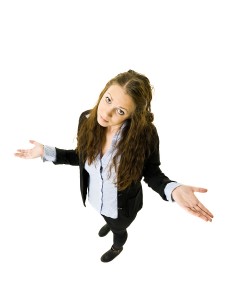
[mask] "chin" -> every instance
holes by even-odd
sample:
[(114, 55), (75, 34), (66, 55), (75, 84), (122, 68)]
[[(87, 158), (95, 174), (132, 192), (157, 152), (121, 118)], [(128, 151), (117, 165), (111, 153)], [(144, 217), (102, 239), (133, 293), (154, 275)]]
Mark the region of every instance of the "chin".
[(98, 124), (103, 127), (107, 127), (108, 125), (102, 120), (100, 116), (98, 116), (97, 119)]
[(109, 121), (106, 121), (101, 115), (101, 113), (98, 113), (97, 116), (97, 121), (101, 126), (105, 127), (109, 126)]

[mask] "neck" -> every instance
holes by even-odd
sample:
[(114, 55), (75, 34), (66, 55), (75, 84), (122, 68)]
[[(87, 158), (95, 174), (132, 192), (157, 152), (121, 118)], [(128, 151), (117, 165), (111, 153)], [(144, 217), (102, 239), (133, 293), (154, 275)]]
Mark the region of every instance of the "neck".
[(118, 132), (121, 127), (121, 125), (117, 126), (110, 126), (106, 128), (106, 134), (114, 134)]

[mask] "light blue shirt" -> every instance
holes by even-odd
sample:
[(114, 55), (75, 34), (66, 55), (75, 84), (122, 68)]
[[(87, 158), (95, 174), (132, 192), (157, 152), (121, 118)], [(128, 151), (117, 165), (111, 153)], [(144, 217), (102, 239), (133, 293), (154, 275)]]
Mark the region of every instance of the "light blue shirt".
[[(113, 138), (111, 146), (107, 152), (101, 157), (98, 155), (95, 161), (90, 166), (86, 161), (85, 168), (89, 174), (89, 178), (88, 199), (91, 205), (101, 214), (105, 216), (110, 217), (114, 219), (118, 217), (117, 194), (117, 188), (115, 184), (116, 178), (116, 174), (114, 168), (111, 168), (111, 172), (109, 175), (109, 169), (112, 157), (115, 153), (116, 145), (120, 137), (120, 130)], [(44, 145), (44, 150), (43, 161), (49, 161), (54, 162), (56, 159), (56, 151), (55, 147)], [(173, 200), (171, 196), (173, 190), (182, 184), (175, 182), (171, 182), (166, 185), (164, 192), (168, 201), (172, 202)]]
[(113, 166), (110, 171), (110, 165), (112, 161), (112, 157), (115, 155), (116, 147), (121, 135), (120, 136), (121, 128), (120, 131), (115, 134), (112, 140), (111, 146), (105, 154), (101, 158), (100, 153), (94, 162), (90, 166), (86, 161), (85, 165), (85, 169), (89, 174), (89, 181), (88, 198), (91, 205), (101, 214), (105, 216), (110, 217), (114, 219), (118, 217), (117, 193), (116, 178), (116, 172)]

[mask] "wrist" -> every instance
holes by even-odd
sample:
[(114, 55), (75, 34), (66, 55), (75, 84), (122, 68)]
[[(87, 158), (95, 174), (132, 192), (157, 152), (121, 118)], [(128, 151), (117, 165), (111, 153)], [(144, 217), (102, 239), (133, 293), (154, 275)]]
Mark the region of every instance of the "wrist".
[(41, 144), (41, 154), (40, 155), (42, 159), (44, 155), (44, 146), (45, 145)]

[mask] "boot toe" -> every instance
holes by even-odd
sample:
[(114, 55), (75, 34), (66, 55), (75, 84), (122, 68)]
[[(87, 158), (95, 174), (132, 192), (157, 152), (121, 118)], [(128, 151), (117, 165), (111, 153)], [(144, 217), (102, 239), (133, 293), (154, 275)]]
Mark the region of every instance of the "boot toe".
[(120, 254), (123, 249), (123, 247), (117, 250), (113, 249), (113, 246), (112, 248), (102, 255), (101, 260), (103, 262), (109, 262), (111, 261)]
[(107, 235), (109, 233), (110, 229), (108, 225), (109, 224), (105, 224), (99, 231), (98, 235), (101, 237), (103, 237)]

